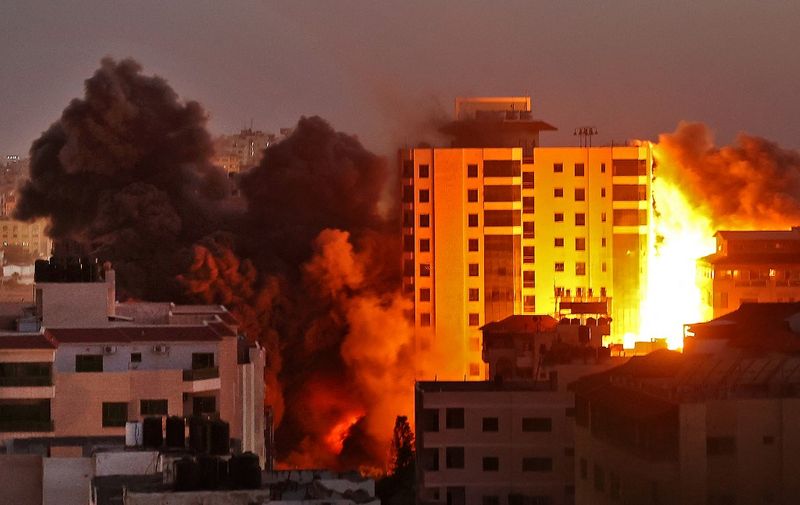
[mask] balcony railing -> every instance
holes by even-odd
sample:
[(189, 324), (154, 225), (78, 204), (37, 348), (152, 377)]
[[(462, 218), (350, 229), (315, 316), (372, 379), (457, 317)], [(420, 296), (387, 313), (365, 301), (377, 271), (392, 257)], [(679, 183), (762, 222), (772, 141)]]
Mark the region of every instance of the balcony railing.
[(219, 367), (212, 367), (214, 368), (192, 369), (183, 371), (183, 381), (193, 381), (210, 379), (219, 377)]
[(48, 376), (6, 376), (4, 377), (0, 377), (0, 387), (41, 387), (52, 386), (52, 378)]
[(0, 420), (0, 432), (50, 432), (54, 431), (54, 424), (53, 420)]

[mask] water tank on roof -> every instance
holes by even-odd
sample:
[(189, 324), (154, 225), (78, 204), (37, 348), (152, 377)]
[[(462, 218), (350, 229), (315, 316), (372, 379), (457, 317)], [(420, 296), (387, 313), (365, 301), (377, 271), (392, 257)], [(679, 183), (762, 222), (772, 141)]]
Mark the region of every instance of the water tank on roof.
[(153, 448), (157, 448), (161, 447), (163, 443), (162, 422), (162, 418), (158, 416), (156, 417), (146, 417), (143, 422), (143, 443), (144, 447)]
[(126, 423), (125, 446), (130, 447), (141, 446), (143, 442), (143, 430), (141, 422), (130, 421)]
[(189, 447), (197, 453), (199, 454), (207, 452), (208, 443), (207, 426), (207, 421), (200, 417), (195, 416), (190, 418), (189, 419)]
[(209, 423), (208, 428), (208, 450), (211, 455), (225, 455), (229, 453), (230, 445), (230, 434), (229, 425), (227, 422), (220, 420), (214, 420)]
[(197, 459), (199, 470), (200, 487), (203, 489), (212, 490), (217, 489), (222, 483), (220, 479), (220, 470), (219, 468), (221, 460), (219, 457), (209, 456), (199, 456)]
[(231, 458), (229, 470), (231, 483), (235, 489), (259, 489), (261, 486), (261, 470), (259, 464), (258, 456), (251, 452), (246, 452), (240, 455), (236, 455)]
[(191, 491), (199, 489), (200, 485), (200, 475), (198, 463), (188, 456), (174, 462), (174, 491)]
[(169, 416), (166, 421), (166, 446), (173, 448), (181, 448), (185, 446), (185, 422), (182, 417), (174, 416)]

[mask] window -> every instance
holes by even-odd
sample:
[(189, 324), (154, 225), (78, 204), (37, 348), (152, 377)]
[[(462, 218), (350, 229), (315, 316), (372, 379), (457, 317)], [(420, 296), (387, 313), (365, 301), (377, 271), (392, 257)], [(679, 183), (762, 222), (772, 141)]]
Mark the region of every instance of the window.
[(563, 197), (564, 193), (563, 188), (554, 188), (554, 196), (555, 198), (559, 198)]
[(521, 192), (519, 185), (487, 185), (483, 187), (484, 191), (483, 199), (487, 202), (512, 202), (519, 201)]
[(521, 173), (521, 160), (484, 160), (483, 164), (484, 176), (487, 177), (520, 177)]
[(535, 223), (532, 221), (527, 221), (523, 223), (523, 238), (535, 238)]
[(476, 164), (469, 164), (467, 167), (467, 176), (470, 178), (477, 178), (478, 176), (478, 165)]
[(564, 245), (564, 238), (562, 238), (556, 237), (558, 238), (554, 238), (554, 247), (563, 247)]
[(75, 356), (75, 372), (103, 372), (103, 355), (79, 355), (81, 354)]
[(480, 374), (480, 365), (477, 363), (472, 362), (474, 363), (469, 363), (469, 375), (472, 376), (479, 376)]
[(577, 176), (584, 176), (584, 172), (585, 172), (583, 163), (576, 163), (574, 166), (574, 175)]
[(586, 249), (586, 239), (583, 237), (576, 237), (575, 240), (575, 250), (578, 251), (585, 251)]
[(480, 297), (479, 296), (480, 291), (479, 288), (469, 288), (468, 291), (468, 297), (469, 301), (479, 301)]
[(430, 200), (430, 194), (429, 190), (425, 189), (421, 189), (420, 191), (419, 189), (419, 202), (422, 203), (428, 203)]
[(478, 202), (478, 190), (476, 189), (469, 189), (467, 192), (467, 198), (468, 202)]
[(586, 263), (584, 262), (576, 262), (576, 275), (579, 276), (585, 276), (586, 274)]
[(524, 213), (534, 213), (535, 211), (535, 201), (534, 197), (530, 196), (532, 197), (524, 197), (522, 198), (523, 210)]
[(602, 262), (601, 265), (601, 272), (607, 272), (607, 264), (606, 262)]
[(522, 420), (522, 432), (550, 432), (552, 429), (552, 422), (550, 418), (530, 417), (524, 417)]
[(127, 412), (128, 404), (124, 402), (102, 402), (102, 427), (124, 427), (128, 419), (128, 414)]
[(557, 222), (563, 222), (564, 220), (564, 214), (562, 213), (555, 213), (554, 216), (554, 221)]
[(478, 313), (470, 313), (468, 316), (468, 325), (471, 327), (476, 327), (480, 325), (480, 317)]
[(564, 272), (565, 270), (565, 264), (562, 262), (556, 262), (555, 265), (555, 269), (554, 267), (555, 272)]
[(213, 368), (214, 366), (214, 353), (192, 353), (192, 366), (191, 364), (193, 370)]
[(411, 160), (405, 160), (404, 159), (403, 164), (402, 174), (404, 178), (412, 178), (413, 176), (413, 161)]
[(464, 408), (446, 408), (446, 429), (464, 429)]
[(527, 472), (548, 472), (552, 471), (552, 459), (544, 457), (525, 457), (522, 461), (522, 471)]
[(523, 271), (523, 287), (528, 288), (535, 288), (535, 271)]
[(194, 415), (203, 414), (214, 414), (216, 411), (216, 401), (215, 397), (211, 396), (197, 396), (192, 398), (193, 402), (193, 411), (192, 411)]
[(605, 163), (601, 163), (601, 173), (606, 173), (606, 165)]
[(583, 188), (576, 188), (574, 193), (575, 197), (575, 201), (585, 201), (586, 197), (585, 189)]
[(736, 453), (736, 441), (734, 437), (707, 437), (707, 455), (710, 456), (731, 455)]
[(764, 445), (773, 445), (775, 440), (774, 436), (763, 436), (762, 441)]
[(403, 215), (403, 226), (406, 227), (413, 227), (414, 225), (414, 213), (412, 212), (404, 212)]
[(574, 457), (574, 447), (565, 447), (564, 450), (564, 455), (567, 457)]
[(606, 197), (606, 188), (604, 187), (602, 188), (601, 189), (601, 197)]
[(475, 277), (479, 276), (479, 264), (475, 263), (474, 263), (468, 265), (468, 272), (470, 277)]
[(430, 227), (430, 214), (420, 214), (419, 219), (419, 226), (422, 228), (426, 228)]
[(563, 173), (563, 163), (554, 163), (554, 173)]
[(154, 415), (165, 416), (168, 414), (168, 399), (142, 399), (140, 402), (140, 416)]
[(535, 263), (535, 246), (523, 246), (523, 262), (528, 264)]
[(422, 454), (422, 458), (423, 470), (428, 471), (439, 471), (439, 452), (438, 448), (425, 448)]
[(445, 451), (446, 468), (451, 469), (464, 469), (464, 447), (447, 447)]
[(142, 355), (139, 351), (135, 353), (131, 353), (130, 358), (130, 362), (133, 363), (140, 363), (142, 360)]
[(479, 251), (479, 240), (477, 239), (468, 239), (468, 251), (471, 252), (475, 252)]
[(607, 240), (604, 236), (602, 239), (601, 237), (601, 247), (606, 247), (607, 245)]
[(534, 188), (534, 172), (523, 172), (522, 177), (522, 187), (525, 189), (530, 189)]
[(419, 248), (420, 252), (430, 252), (430, 239), (420, 239), (419, 244)]
[(431, 265), (429, 264), (420, 264), (420, 277), (430, 277), (431, 275)]
[(431, 299), (431, 292), (430, 288), (421, 288), (419, 297), (420, 301), (425, 302), (429, 302)]
[(420, 166), (419, 164), (419, 177), (422, 178), (428, 178), (429, 176), (429, 165), (425, 164), (421, 164)]
[(499, 471), (499, 457), (482, 457), (482, 467), (483, 471), (492, 471), (494, 472)]
[(424, 432), (439, 432), (439, 409), (423, 409), (422, 421), (423, 427)]
[(576, 213), (575, 216), (575, 225), (578, 226), (583, 226), (586, 224), (585, 215), (584, 213)]
[(468, 217), (468, 226), (471, 227), (477, 227), (479, 226), (478, 221), (478, 214), (469, 214)]
[(481, 350), (480, 340), (479, 338), (471, 337), (469, 340), (469, 348), (470, 352), (480, 352)]
[(602, 212), (601, 215), (601, 222), (606, 222), (607, 220), (607, 216), (606, 212)]
[(528, 313), (536, 311), (535, 296), (528, 295), (523, 297), (523, 311)]
[(499, 419), (496, 417), (484, 417), (482, 420), (482, 432), (499, 432)]
[(420, 326), (423, 327), (430, 327), (431, 325), (431, 314), (426, 312), (420, 314)]

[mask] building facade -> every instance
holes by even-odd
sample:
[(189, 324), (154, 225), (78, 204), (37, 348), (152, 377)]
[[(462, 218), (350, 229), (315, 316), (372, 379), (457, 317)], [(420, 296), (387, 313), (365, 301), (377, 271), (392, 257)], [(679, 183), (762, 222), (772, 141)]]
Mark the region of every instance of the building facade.
[(702, 296), (703, 320), (716, 318), (739, 308), (742, 303), (755, 302), (792, 302), (800, 299), (800, 227), (789, 230), (767, 231), (719, 231), (715, 234), (716, 242), (716, 252), (697, 261), (697, 277)]
[(253, 451), (264, 461), (264, 351), (257, 346), (246, 345), (239, 337), (235, 319), (222, 306), (178, 306), (170, 304), (117, 304), (114, 299), (114, 272), (107, 266), (100, 277), (93, 277), (97, 271), (83, 275), (79, 266), (62, 275), (60, 264), (45, 270), (39, 263), (35, 288), (35, 306), (23, 311), (15, 323), (17, 328), (7, 328), (0, 335), (0, 442), (36, 438), (51, 452), (69, 452), (74, 440), (98, 437), (108, 440), (123, 439), (127, 421), (140, 421), (147, 416), (211, 416), (229, 422), (231, 437), (239, 441), (243, 450)]
[(454, 375), (477, 379), (486, 376), (480, 360), (480, 326), (513, 314), (543, 314), (614, 319), (610, 340), (621, 341), (624, 334), (639, 331), (639, 303), (644, 291), (649, 236), (652, 153), (650, 145), (614, 147), (538, 147), (538, 132), (553, 127), (530, 118), (530, 103), (509, 98), (513, 110), (499, 111), (497, 103), (491, 102), (491, 110), (481, 115), (481, 98), (465, 118), (465, 103), (458, 102), (459, 119), (443, 129), (454, 136), (457, 147), (414, 148), (401, 151), (403, 230), (404, 290), (412, 300), (417, 347), (423, 351), (433, 346), (443, 347), (462, 357), (463, 365)]

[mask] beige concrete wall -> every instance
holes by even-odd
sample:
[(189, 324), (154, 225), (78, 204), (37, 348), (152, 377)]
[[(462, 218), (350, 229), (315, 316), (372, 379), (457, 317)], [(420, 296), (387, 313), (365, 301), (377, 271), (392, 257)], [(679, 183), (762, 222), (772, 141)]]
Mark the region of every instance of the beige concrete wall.
[(42, 505), (43, 469), (42, 457), (37, 455), (0, 455), (0, 503), (9, 504)]
[(72, 458), (44, 458), (43, 499), (43, 505), (85, 505), (89, 503), (92, 472), (91, 458), (76, 457)]
[(38, 283), (35, 287), (37, 294), (41, 291), (43, 316), (42, 322), (43, 326), (56, 328), (81, 327), (100, 327), (109, 325), (108, 318), (109, 311), (108, 302), (108, 286), (106, 282), (94, 282), (92, 283)]

